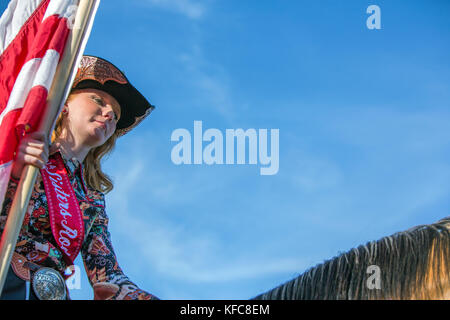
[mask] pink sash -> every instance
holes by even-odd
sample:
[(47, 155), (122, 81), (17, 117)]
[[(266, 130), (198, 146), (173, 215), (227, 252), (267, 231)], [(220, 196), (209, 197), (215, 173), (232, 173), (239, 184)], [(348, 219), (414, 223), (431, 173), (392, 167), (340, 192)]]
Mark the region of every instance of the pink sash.
[(60, 154), (56, 152), (49, 160), (44, 169), (40, 170), (44, 184), (50, 218), (50, 222), (53, 235), (60, 250), (62, 251), (64, 260), (68, 265), (72, 265), (81, 248), (84, 238), (84, 225), (82, 217), (82, 213), (73, 189), (70, 183), (66, 169), (62, 158)]

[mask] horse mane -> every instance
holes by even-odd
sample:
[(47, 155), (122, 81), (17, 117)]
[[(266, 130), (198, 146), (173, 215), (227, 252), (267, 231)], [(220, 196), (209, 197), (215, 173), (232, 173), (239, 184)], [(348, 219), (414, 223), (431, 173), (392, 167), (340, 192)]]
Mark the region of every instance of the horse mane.
[[(450, 299), (450, 217), (446, 217), (433, 224), (417, 226), (407, 230), (361, 245), (309, 269), (298, 277), (254, 298), (256, 300), (285, 300), (344, 299), (348, 300), (379, 299)], [(368, 271), (369, 266), (377, 266), (379, 271), (380, 289), (368, 285), (369, 276)]]

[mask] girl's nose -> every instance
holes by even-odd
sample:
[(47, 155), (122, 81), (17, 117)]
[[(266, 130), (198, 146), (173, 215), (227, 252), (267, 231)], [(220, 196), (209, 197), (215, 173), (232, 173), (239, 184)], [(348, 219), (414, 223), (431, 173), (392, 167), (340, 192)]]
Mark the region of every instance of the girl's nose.
[(113, 120), (115, 119), (115, 115), (114, 111), (111, 106), (106, 106), (103, 113), (105, 117), (109, 120)]

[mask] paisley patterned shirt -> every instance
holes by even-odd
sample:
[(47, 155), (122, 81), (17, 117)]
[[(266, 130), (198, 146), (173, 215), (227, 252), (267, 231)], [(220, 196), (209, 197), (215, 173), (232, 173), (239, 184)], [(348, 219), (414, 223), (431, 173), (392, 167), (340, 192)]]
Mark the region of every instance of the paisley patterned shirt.
[[(92, 286), (100, 283), (113, 284), (118, 290), (112, 299), (140, 300), (157, 298), (152, 295), (140, 289), (126, 277), (118, 264), (111, 242), (110, 235), (108, 231), (108, 217), (105, 211), (105, 199), (104, 194), (95, 190), (88, 188), (83, 179), (83, 166), (77, 159), (67, 159), (63, 157), (69, 178), (79, 203), (83, 217), (85, 232), (85, 237), (81, 251), (87, 275)], [(51, 267), (63, 274), (68, 266), (64, 262), (62, 253), (54, 240), (50, 224), (47, 200), (41, 175), (38, 175), (17, 243), (15, 251), (25, 257), (30, 261), (41, 266)], [(9, 183), (0, 217), (0, 231), (3, 232), (7, 216), (11, 206), (18, 183), (12, 179)]]

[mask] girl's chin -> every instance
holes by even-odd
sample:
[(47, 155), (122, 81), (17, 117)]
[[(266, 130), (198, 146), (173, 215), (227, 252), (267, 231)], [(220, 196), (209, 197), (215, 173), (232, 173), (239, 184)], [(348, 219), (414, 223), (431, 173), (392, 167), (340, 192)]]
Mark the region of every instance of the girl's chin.
[(89, 135), (89, 145), (96, 147), (101, 145), (105, 143), (108, 139), (109, 137), (105, 135), (105, 130), (101, 128), (95, 128)]

